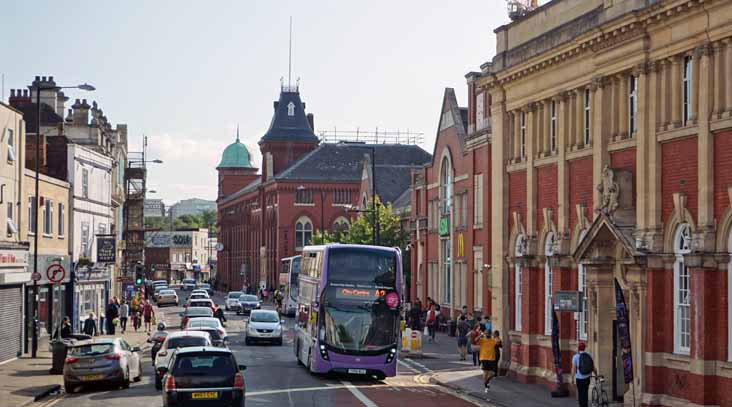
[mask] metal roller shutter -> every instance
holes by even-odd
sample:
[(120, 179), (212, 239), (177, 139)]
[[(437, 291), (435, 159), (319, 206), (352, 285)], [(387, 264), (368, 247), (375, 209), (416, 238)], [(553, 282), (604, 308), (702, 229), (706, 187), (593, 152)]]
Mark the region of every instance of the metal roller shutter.
[(3, 325), (0, 331), (0, 362), (8, 360), (17, 357), (21, 354), (22, 334), (22, 293), (21, 286), (13, 286), (9, 287), (0, 287), (0, 319)]

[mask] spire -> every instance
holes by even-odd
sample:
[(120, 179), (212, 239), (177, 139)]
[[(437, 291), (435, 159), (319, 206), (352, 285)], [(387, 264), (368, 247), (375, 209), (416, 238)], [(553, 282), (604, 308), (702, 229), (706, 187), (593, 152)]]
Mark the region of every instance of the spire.
[(240, 142), (239, 129), (239, 124), (237, 124), (236, 143)]

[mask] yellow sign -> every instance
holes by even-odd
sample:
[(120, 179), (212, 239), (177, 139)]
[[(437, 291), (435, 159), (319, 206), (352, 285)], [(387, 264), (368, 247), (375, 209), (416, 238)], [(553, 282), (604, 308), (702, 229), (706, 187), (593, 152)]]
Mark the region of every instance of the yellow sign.
[(463, 233), (459, 233), (457, 239), (457, 246), (458, 244), (457, 251), (457, 256), (459, 257), (463, 257), (464, 255), (464, 237)]

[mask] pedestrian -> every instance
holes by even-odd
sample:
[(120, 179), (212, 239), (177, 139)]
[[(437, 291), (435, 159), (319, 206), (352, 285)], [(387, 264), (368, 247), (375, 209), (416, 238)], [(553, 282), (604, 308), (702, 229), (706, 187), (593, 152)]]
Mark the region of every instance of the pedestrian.
[(482, 330), (474, 330), (471, 334), (471, 341), (474, 346), (478, 347), (479, 351), (479, 359), (483, 373), (483, 377), (485, 392), (487, 393), (490, 387), (490, 382), (495, 375), (496, 367), (495, 351), (497, 342), (495, 338), (493, 338), (490, 331)]
[(84, 322), (83, 327), (83, 331), (86, 335), (93, 336), (98, 336), (99, 334), (95, 315), (92, 311), (88, 316), (88, 317)]
[(122, 332), (123, 335), (126, 331), (126, 327), (129, 315), (129, 305), (128, 305), (126, 300), (122, 300), (122, 304), (120, 306), (120, 324)]
[(467, 317), (465, 315), (461, 315), (458, 320), (456, 331), (458, 349), (460, 356), (460, 360), (462, 361), (466, 360), (467, 353), (468, 337), (469, 332), (470, 334), (471, 327), (467, 321)]
[(483, 329), (487, 331), (489, 335), (492, 333), (492, 326), (491, 317), (487, 315), (483, 317), (483, 319), (482, 326), (483, 324)]
[(501, 354), (502, 346), (502, 342), (500, 338), (500, 333), (497, 329), (493, 333), (493, 337), (496, 341), (495, 350), (495, 370), (494, 372), (496, 377), (499, 376), (499, 365)]
[(419, 299), (417, 299), (411, 309), (409, 314), (410, 318), (410, 325), (411, 329), (419, 331), (421, 328), (421, 318), (422, 312), (421, 303)]
[(466, 316), (467, 318), (468, 311), (468, 307), (465, 305), (463, 305), (461, 311), (461, 316)]
[(150, 333), (152, 321), (155, 315), (153, 307), (149, 301), (145, 301), (142, 310), (143, 317), (145, 324), (145, 329), (148, 334)]
[[(473, 366), (478, 366), (478, 352), (473, 349), (472, 345), (469, 339), (467, 345), (468, 351), (472, 356)], [(476, 318), (473, 313), (468, 313), (467, 320), (468, 324), (472, 330), (476, 329), (476, 326), (479, 326), (478, 322)]]
[(60, 339), (65, 339), (71, 337), (73, 333), (70, 321), (70, 319), (68, 316), (64, 316), (62, 320), (61, 328), (57, 328), (55, 338), (58, 339), (60, 334)]
[(594, 362), (590, 354), (585, 351), (586, 346), (584, 342), (579, 342), (578, 347), (578, 352), (572, 357), (572, 371), (576, 386), (578, 403), (579, 407), (588, 407), (588, 392), (592, 374), (597, 375), (597, 371), (594, 365)]
[(435, 338), (437, 325), (437, 312), (433, 303), (427, 313), (426, 324), (428, 329), (429, 339), (430, 342), (436, 342)]
[(114, 321), (119, 315), (119, 310), (113, 299), (110, 299), (108, 304), (105, 310), (105, 319), (107, 327), (107, 335), (115, 335), (115, 328)]

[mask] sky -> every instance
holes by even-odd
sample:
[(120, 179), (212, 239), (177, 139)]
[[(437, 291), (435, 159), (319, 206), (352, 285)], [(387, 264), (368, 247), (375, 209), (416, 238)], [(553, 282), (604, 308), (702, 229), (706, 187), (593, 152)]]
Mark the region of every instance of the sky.
[(88, 82), (98, 89), (92, 93), (73, 90), (65, 93), (73, 100), (79, 97), (97, 101), (112, 124), (127, 123), (130, 151), (141, 150), (143, 134), (149, 137), (148, 157), (163, 160), (163, 164), (150, 164), (148, 184), (167, 204), (193, 197), (215, 200), (217, 184), (216, 166), (225, 147), (234, 141), (237, 125), (257, 167), (262, 165), (257, 142), (268, 128), (280, 89), (280, 77), (287, 77), (288, 61), (289, 17), (293, 17), (292, 77), (300, 79), (300, 92), (308, 112), (315, 115), (315, 130), (370, 128), (424, 132), (423, 148), (432, 152), (444, 87), (455, 88), (459, 104), (467, 106), (466, 74), (492, 58), (495, 52), (495, 28), (508, 22), (505, 0), (378, 0), (367, 2), (348, 0), (278, 0), (152, 1), (134, 0), (118, 2), (79, 1), (71, 2), (30, 0), (9, 2), (2, 8), (7, 17), (0, 26), (0, 73), (5, 75), (5, 102), (11, 89), (26, 88), (36, 75), (53, 76), (57, 84), (65, 86)]

